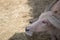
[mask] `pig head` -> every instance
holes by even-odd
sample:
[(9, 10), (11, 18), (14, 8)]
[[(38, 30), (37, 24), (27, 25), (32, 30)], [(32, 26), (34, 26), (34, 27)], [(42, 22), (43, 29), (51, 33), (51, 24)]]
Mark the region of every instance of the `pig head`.
[(49, 31), (51, 27), (50, 28), (51, 24), (52, 23), (49, 23), (48, 19), (46, 17), (46, 13), (53, 13), (50, 11), (48, 12), (42, 13), (38, 20), (27, 27), (26, 27), (25, 31), (26, 29), (26, 34), (30, 35), (31, 37), (33, 33), (34, 32), (38, 32), (45, 31)]

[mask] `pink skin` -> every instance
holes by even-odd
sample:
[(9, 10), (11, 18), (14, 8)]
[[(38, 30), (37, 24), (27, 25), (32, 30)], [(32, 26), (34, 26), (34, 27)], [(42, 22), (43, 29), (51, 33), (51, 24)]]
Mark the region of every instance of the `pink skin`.
[[(47, 32), (51, 33), (52, 40), (53, 40), (57, 39), (55, 37), (55, 32), (54, 31), (56, 30), (54, 26), (51, 25), (51, 24), (45, 16), (47, 16), (43, 14), (46, 14), (45, 13), (41, 14), (41, 15), (37, 21), (27, 27), (28, 30), (29, 28), (29, 31), (26, 31), (26, 34), (30, 36), (32, 36), (32, 35), (35, 31), (36, 33), (41, 32), (47, 31)], [(51, 11), (47, 12), (46, 13), (51, 13)]]
[[(26, 31), (27, 34), (31, 36), (33, 33), (33, 32), (37, 32), (46, 31), (51, 31), (53, 27), (49, 27), (51, 26), (51, 24), (45, 16), (47, 16), (43, 14), (46, 14), (44, 13), (42, 14), (41, 15), (37, 21), (27, 27), (28, 30), (29, 28), (29, 31)], [(47, 12), (46, 13), (51, 13), (51, 11)]]
[(55, 11), (53, 12), (57, 11), (56, 14), (57, 15), (59, 15), (60, 17), (60, 0), (51, 8), (51, 11)]
[[(27, 27), (28, 30), (29, 28), (29, 31), (26, 31), (26, 34), (30, 36), (32, 36), (33, 32), (34, 32), (38, 33), (36, 32), (48, 31), (50, 34), (51, 32), (52, 38), (52, 40), (53, 40), (57, 39), (53, 36), (60, 34), (60, 29), (55, 28), (49, 21), (45, 16), (47, 15), (44, 16), (45, 13), (49, 13), (53, 12), (52, 11), (58, 13), (55, 15), (60, 15), (60, 0), (52, 7), (51, 11), (43, 13), (44, 14), (41, 14), (38, 20), (32, 24)], [(49, 14), (49, 15), (50, 15), (51, 14)], [(59, 38), (59, 40), (60, 40), (60, 39)]]

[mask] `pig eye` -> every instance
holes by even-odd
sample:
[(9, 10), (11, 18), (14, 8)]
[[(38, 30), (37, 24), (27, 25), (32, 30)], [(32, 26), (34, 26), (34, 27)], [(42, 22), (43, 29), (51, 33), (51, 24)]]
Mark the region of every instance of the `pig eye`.
[(47, 22), (46, 21), (42, 21), (42, 23), (46, 24)]

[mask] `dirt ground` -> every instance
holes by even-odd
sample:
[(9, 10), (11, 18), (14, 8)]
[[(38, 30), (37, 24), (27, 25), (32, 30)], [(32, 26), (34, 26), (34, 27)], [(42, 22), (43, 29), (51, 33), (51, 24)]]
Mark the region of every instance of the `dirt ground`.
[[(29, 26), (29, 19), (37, 18), (41, 13), (42, 12), (43, 12), (46, 6), (50, 4), (50, 3), (54, 1), (55, 0), (0, 0), (0, 40), (27, 40), (27, 39), (24, 33), (25, 33), (25, 28), (28, 24)], [(34, 39), (33, 38), (33, 40), (34, 40)], [(36, 40), (37, 40), (37, 39), (36, 38)]]

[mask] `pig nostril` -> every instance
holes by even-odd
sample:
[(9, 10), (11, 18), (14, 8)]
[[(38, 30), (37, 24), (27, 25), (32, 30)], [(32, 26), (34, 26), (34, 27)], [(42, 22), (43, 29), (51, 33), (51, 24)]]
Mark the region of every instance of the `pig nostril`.
[(26, 27), (25, 31), (29, 31), (28, 27), (27, 29)]

